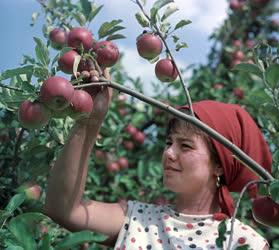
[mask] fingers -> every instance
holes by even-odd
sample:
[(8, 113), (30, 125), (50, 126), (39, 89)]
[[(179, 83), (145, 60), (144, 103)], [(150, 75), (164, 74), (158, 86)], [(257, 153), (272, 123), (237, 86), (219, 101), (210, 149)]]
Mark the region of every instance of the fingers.
[(104, 77), (109, 80), (111, 80), (111, 76), (109, 72), (109, 69), (107, 68), (105, 68), (103, 72)]

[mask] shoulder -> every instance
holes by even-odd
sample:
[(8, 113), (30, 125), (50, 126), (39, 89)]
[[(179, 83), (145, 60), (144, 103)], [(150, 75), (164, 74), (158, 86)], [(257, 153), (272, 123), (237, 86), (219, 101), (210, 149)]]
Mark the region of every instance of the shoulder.
[(127, 213), (136, 213), (140, 215), (144, 215), (156, 213), (160, 210), (160, 206), (153, 204), (143, 202), (134, 200), (128, 200), (127, 205)]
[[(237, 219), (236, 219), (234, 223), (234, 227), (233, 232), (234, 235), (233, 240), (236, 245), (239, 246), (248, 244), (251, 248), (256, 249), (266, 249), (265, 246), (269, 244), (268, 243), (266, 239), (263, 236), (250, 226), (244, 223)], [(229, 220), (228, 229), (230, 232), (231, 221), (232, 220)]]

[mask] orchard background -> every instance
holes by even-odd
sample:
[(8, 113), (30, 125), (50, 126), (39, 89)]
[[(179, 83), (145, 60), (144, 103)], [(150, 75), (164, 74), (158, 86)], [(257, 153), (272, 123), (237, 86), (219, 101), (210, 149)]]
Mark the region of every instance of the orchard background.
[[(53, 222), (40, 212), (45, 196), (46, 180), (56, 157), (64, 143), (74, 120), (69, 117), (63, 118), (51, 118), (47, 125), (39, 129), (25, 129), (19, 122), (17, 113), (21, 102), (26, 99), (34, 100), (43, 81), (51, 74), (59, 75), (71, 80), (72, 76), (64, 74), (58, 67), (57, 60), (61, 52), (53, 49), (49, 39), (49, 32), (56, 27), (88, 27), (88, 20), (92, 18), (90, 28), (94, 38), (104, 40), (110, 37), (125, 39), (126, 33), (120, 16), (114, 21), (106, 16), (106, 25), (94, 27), (95, 18), (102, 15), (102, 5), (92, 5), (89, 1), (52, 0), (37, 2), (41, 9), (41, 14), (36, 13), (32, 14), (32, 25), (37, 25), (37, 18), (43, 19), (42, 36), (34, 38), (34, 53), (23, 56), (21, 65), (1, 70), (0, 107), (0, 188), (0, 249), (102, 249), (96, 242), (102, 240), (104, 236), (87, 232), (71, 233)], [(230, 0), (228, 4), (228, 15), (221, 26), (210, 35), (212, 46), (206, 62), (198, 65), (181, 66), (178, 61), (178, 66), (183, 75), (187, 75), (187, 85), (193, 101), (208, 99), (240, 104), (252, 114), (266, 137), (273, 155), (273, 177), (279, 179), (279, 58), (278, 33), (279, 29), (278, 2), (270, 0), (256, 0), (236, 1)], [(84, 196), (91, 199), (113, 202), (123, 199), (135, 199), (147, 202), (166, 203), (173, 199), (173, 195), (162, 187), (161, 154), (165, 144), (164, 137), (167, 113), (135, 98), (115, 90), (111, 106), (90, 159), (86, 190)], [(172, 106), (186, 104), (185, 94), (179, 79), (171, 83), (163, 83), (156, 79), (154, 68), (155, 62), (146, 62), (146, 69), (155, 75), (150, 88), (146, 91), (144, 81), (140, 78), (131, 77), (125, 66), (121, 57), (117, 64), (111, 68), (112, 79), (116, 82)], [(265, 227), (254, 220), (251, 211), (251, 203), (246, 194), (240, 204), (237, 217), (249, 224), (267, 238), (272, 249), (279, 249), (279, 227)], [(168, 35), (167, 43), (176, 55), (193, 49), (187, 46), (187, 36), (192, 36), (188, 28), (196, 24), (183, 17), (176, 37), (174, 33)], [(166, 14), (183, 13), (183, 9), (177, 10), (173, 7), (167, 12), (168, 4), (159, 9), (158, 15), (162, 18)], [(174, 28), (177, 23), (171, 23), (171, 14), (162, 27), (166, 34), (169, 27)], [(272, 192), (272, 198), (279, 203), (278, 186), (274, 185)], [(131, 127), (135, 127), (141, 135), (139, 139), (131, 135)], [(147, 14), (155, 1), (147, 1)], [(162, 0), (154, 3), (158, 4), (172, 2)], [(261, 188), (263, 194), (268, 192), (265, 188)], [(139, 25), (143, 31), (149, 28)], [(165, 58), (163, 51), (159, 58)], [(139, 21), (144, 26), (144, 18)], [(119, 50), (124, 57), (126, 52)], [(112, 40), (117, 45), (119, 40)], [(239, 196), (234, 194), (235, 200)]]

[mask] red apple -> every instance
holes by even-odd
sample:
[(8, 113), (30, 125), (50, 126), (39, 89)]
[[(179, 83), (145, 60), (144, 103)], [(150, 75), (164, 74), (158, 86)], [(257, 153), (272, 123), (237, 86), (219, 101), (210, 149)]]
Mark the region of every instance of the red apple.
[(252, 203), (252, 213), (254, 218), (257, 222), (267, 226), (275, 227), (279, 227), (279, 204), (274, 202), (269, 196), (262, 196), (254, 199)]
[(105, 152), (101, 150), (95, 150), (95, 159), (97, 163), (101, 164), (105, 162), (107, 157)]
[(240, 88), (234, 88), (233, 91), (233, 93), (235, 96), (236, 97), (239, 99), (243, 99), (244, 97), (244, 91)]
[(237, 0), (230, 0), (230, 4), (229, 5), (232, 10), (237, 10), (235, 11), (242, 10), (244, 3)]
[(136, 133), (132, 135), (133, 138), (135, 142), (140, 143), (138, 144), (143, 144), (145, 139), (145, 134), (143, 132), (139, 131), (136, 132)]
[(66, 79), (62, 77), (58, 76), (52, 76), (45, 80), (42, 85), (40, 91), (40, 97), (41, 99), (50, 109), (55, 110), (62, 110), (69, 106), (74, 93), (74, 88), (70, 82)]
[(113, 66), (118, 60), (119, 56), (119, 51), (116, 45), (109, 41), (100, 41), (102, 42), (98, 42), (95, 47), (96, 53), (96, 59), (99, 65), (104, 68)]
[(123, 143), (124, 148), (129, 151), (129, 150), (133, 150), (134, 148), (134, 143), (132, 141), (128, 140), (124, 140)]
[(45, 125), (46, 125), (50, 118), (51, 114), (50, 110), (43, 104), (37, 101), (33, 102), (26, 100), (21, 103), (21, 104), (19, 108), (18, 115), (19, 122), (20, 122), (22, 126), (26, 128), (31, 129), (39, 128)]
[(108, 162), (106, 166), (108, 171), (111, 172), (116, 172), (120, 170), (120, 167), (118, 163), (116, 162)]
[(155, 69), (155, 73), (158, 79), (163, 82), (170, 82), (174, 81), (177, 77), (178, 76), (178, 72), (172, 60), (170, 59), (162, 59), (156, 63)]
[(162, 51), (163, 45), (161, 40), (158, 35), (156, 35), (152, 33), (143, 33), (145, 34), (140, 35), (137, 40), (137, 49), (140, 56), (144, 58), (149, 60), (153, 59), (159, 55)]
[(253, 40), (247, 40), (245, 43), (245, 44), (248, 49), (252, 49), (255, 45), (255, 41)]
[(127, 169), (129, 167), (129, 163), (127, 158), (123, 157), (119, 157), (117, 161), (117, 162), (119, 165), (121, 169)]
[(217, 90), (222, 89), (223, 89), (225, 85), (223, 84), (225, 83), (215, 83), (213, 86), (213, 88)]
[(83, 90), (74, 90), (74, 94), (71, 100), (71, 108), (73, 112), (69, 115), (74, 119), (76, 119), (89, 116), (92, 111), (93, 107), (93, 102), (92, 98), (89, 93)]
[(240, 61), (244, 59), (245, 56), (243, 52), (239, 50), (237, 52), (236, 50), (233, 54), (233, 59), (236, 60), (240, 60)]
[(67, 40), (67, 33), (62, 29), (58, 28), (54, 28), (49, 34), (49, 38), (51, 42), (51, 46), (55, 49), (57, 49), (59, 50), (66, 44)]
[(124, 108), (119, 108), (118, 111), (120, 115), (120, 116), (124, 117), (127, 113), (127, 112), (126, 108), (122, 107)]
[(75, 58), (80, 55), (76, 52), (77, 51), (71, 50), (62, 55), (58, 60), (58, 64), (62, 72), (69, 74), (73, 74), (73, 67), (75, 59)]
[(130, 124), (125, 127), (125, 132), (126, 132), (130, 135), (132, 136), (138, 131), (137, 128), (136, 128), (132, 125)]
[(233, 46), (237, 48), (240, 48), (242, 43), (241, 42), (240, 40), (234, 40), (233, 42)]
[(81, 27), (72, 28), (68, 35), (68, 39), (67, 40), (68, 46), (77, 49), (81, 48), (81, 44), (86, 52), (87, 51), (91, 49), (93, 44), (93, 40), (92, 33), (88, 30), (85, 28)]

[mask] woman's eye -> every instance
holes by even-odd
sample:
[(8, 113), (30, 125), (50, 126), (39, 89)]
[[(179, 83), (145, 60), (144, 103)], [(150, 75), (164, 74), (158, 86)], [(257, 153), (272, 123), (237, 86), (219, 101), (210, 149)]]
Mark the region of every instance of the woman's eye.
[(181, 146), (184, 148), (189, 148), (191, 147), (187, 144), (182, 144)]
[(173, 143), (170, 141), (166, 141), (165, 145), (166, 144), (168, 146), (169, 146)]

